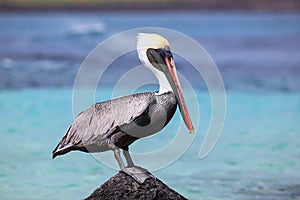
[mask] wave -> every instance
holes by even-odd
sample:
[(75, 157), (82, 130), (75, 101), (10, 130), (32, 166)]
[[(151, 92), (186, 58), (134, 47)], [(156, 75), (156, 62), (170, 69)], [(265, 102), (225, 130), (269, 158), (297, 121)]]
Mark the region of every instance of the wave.
[(102, 22), (98, 22), (96, 23), (79, 24), (75, 24), (70, 27), (70, 33), (73, 34), (78, 35), (95, 34), (101, 34), (105, 32), (106, 30), (106, 24)]

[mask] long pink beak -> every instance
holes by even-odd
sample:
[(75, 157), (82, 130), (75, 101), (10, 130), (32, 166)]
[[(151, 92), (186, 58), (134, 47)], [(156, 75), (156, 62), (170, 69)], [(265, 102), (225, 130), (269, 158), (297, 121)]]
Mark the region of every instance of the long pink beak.
[(173, 58), (172, 57), (170, 58), (165, 57), (164, 60), (167, 66), (168, 71), (170, 75), (166, 74), (167, 77), (175, 94), (176, 98), (177, 98), (180, 110), (181, 113), (184, 121), (191, 135), (192, 134), (194, 133), (194, 128), (191, 121), (190, 116), (188, 112), (184, 97), (183, 96), (182, 90), (177, 74), (176, 69)]

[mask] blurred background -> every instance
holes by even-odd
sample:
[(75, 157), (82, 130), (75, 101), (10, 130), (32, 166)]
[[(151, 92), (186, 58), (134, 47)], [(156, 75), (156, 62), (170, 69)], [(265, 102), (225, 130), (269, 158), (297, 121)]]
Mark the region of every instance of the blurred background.
[[(300, 2), (296, 0), (281, 1), (277, 0), (214, 1), (204, 0), (173, 1), (169, 0), (117, 1), (97, 0), (55, 0), (51, 1), (31, 0), (0, 0), (0, 106), (1, 116), (0, 131), (1, 137), (0, 158), (0, 187), (1, 199), (82, 199), (90, 194), (94, 189), (116, 173), (86, 154), (77, 152), (52, 160), (51, 153), (73, 120), (72, 105), (72, 88), (76, 74), (83, 60), (97, 44), (116, 33), (130, 29), (150, 26), (168, 28), (181, 32), (193, 38), (205, 48), (217, 65), (223, 78), (227, 95), (227, 112), (226, 121), (221, 137), (213, 151), (203, 160), (198, 159), (198, 152), (210, 120), (210, 98), (204, 83), (198, 84), (201, 77), (194, 76), (185, 66), (185, 62), (179, 59), (177, 63), (178, 71), (188, 77), (196, 90), (201, 110), (201, 123), (193, 144), (182, 157), (166, 168), (153, 173), (168, 185), (189, 199), (295, 199), (300, 198), (300, 62)], [(133, 144), (131, 150), (139, 152), (145, 144), (151, 144), (154, 150), (169, 142), (174, 135), (175, 125), (181, 119), (177, 112), (175, 117), (162, 133), (148, 140), (144, 139)], [(116, 79), (109, 75), (99, 87), (97, 102), (108, 97)], [(135, 66), (139, 63), (136, 52), (125, 57), (129, 65)], [(121, 76), (124, 69), (115, 72)]]

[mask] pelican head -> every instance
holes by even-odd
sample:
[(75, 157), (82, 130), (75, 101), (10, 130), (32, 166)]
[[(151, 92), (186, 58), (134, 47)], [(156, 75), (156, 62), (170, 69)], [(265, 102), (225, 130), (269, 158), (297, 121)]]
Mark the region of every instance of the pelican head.
[(160, 88), (158, 94), (162, 94), (169, 91), (173, 92), (175, 95), (184, 121), (191, 134), (195, 131), (194, 130), (187, 108), (183, 95), (180, 83), (178, 78), (176, 69), (169, 43), (165, 38), (157, 34), (139, 33), (137, 37), (137, 49), (139, 57), (142, 63), (150, 69), (158, 79)]

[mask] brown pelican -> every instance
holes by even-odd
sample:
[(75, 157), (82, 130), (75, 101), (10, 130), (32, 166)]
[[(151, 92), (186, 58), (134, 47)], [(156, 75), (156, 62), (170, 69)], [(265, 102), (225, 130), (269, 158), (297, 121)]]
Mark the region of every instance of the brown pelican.
[[(59, 155), (62, 155), (74, 150), (78, 150), (91, 153), (112, 150), (121, 170), (132, 176), (138, 181), (143, 182), (146, 177), (141, 177), (135, 172), (146, 172), (141, 168), (135, 166), (128, 151), (128, 147), (136, 140), (156, 133), (162, 129), (170, 120), (173, 116), (178, 105), (184, 121), (190, 133), (193, 133), (194, 129), (188, 112), (182, 92), (169, 43), (166, 39), (157, 34), (153, 34), (139, 33), (137, 37), (137, 50), (141, 62), (151, 70), (157, 78), (159, 82), (159, 91), (134, 94), (127, 96), (121, 97), (95, 104), (79, 114), (53, 152), (53, 158)], [(123, 154), (127, 162), (126, 168), (120, 156), (120, 149), (123, 149)]]

